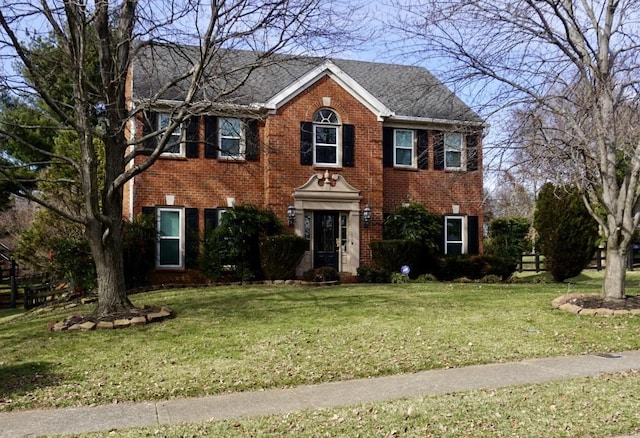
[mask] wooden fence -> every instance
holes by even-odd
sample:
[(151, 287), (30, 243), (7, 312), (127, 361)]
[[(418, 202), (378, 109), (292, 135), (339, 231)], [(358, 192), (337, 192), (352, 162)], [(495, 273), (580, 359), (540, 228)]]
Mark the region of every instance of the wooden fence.
[(12, 255), (12, 251), (4, 244), (0, 243), (0, 291), (4, 296), (9, 295), (9, 302), (8, 304), (10, 308), (15, 308), (17, 303), (18, 293), (18, 286), (17, 282), (18, 274), (18, 266)]
[[(519, 272), (541, 272), (546, 270), (544, 264), (544, 256), (538, 253), (529, 253), (527, 254), (522, 254), (517, 268)], [(605, 248), (598, 248), (592, 260), (586, 268), (587, 269), (594, 269), (599, 271), (605, 268), (606, 252)], [(627, 267), (628, 270), (633, 270), (640, 267), (640, 246), (636, 247), (634, 246), (629, 252)]]

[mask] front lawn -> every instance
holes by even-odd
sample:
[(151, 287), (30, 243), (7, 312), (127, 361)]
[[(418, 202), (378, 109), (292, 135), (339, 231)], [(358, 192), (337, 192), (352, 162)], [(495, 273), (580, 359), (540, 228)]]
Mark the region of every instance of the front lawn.
[(46, 330), (47, 323), (70, 315), (71, 310), (29, 314), (5, 321), (0, 312), (0, 410), (85, 405), (129, 401), (154, 400), (341, 380), (346, 379), (557, 355), (620, 351), (640, 348), (640, 317), (582, 317), (551, 309), (551, 299), (568, 292), (599, 292), (601, 281), (584, 275), (577, 284), (502, 284), (418, 283), (391, 285), (356, 284), (331, 287), (275, 286), (237, 286), (164, 290), (131, 296), (135, 305), (156, 304), (171, 306), (177, 318), (144, 326), (105, 331), (52, 333)]

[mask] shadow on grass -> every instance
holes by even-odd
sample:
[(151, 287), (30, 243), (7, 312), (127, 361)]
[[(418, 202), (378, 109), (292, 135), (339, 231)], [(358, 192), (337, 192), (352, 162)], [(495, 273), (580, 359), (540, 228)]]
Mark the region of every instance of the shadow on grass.
[(2, 405), (10, 406), (10, 402), (11, 398), (19, 394), (25, 394), (41, 388), (58, 385), (62, 378), (51, 371), (51, 364), (44, 362), (29, 362), (16, 365), (0, 365), (0, 410), (7, 407)]

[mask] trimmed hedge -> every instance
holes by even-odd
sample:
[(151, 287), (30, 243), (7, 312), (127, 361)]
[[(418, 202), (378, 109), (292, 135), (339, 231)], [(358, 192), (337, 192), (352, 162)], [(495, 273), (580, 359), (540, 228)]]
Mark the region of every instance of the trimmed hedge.
[(399, 272), (403, 265), (409, 266), (411, 270), (410, 277), (415, 278), (421, 274), (432, 273), (436, 265), (436, 259), (432, 254), (433, 251), (421, 242), (409, 240), (385, 240), (379, 241), (371, 242), (370, 246), (372, 253), (372, 258), (376, 267), (383, 271), (390, 273)]
[(503, 281), (510, 278), (517, 268), (517, 264), (511, 259), (492, 255), (466, 255), (445, 256), (440, 258), (437, 271), (435, 274), (437, 279), (441, 281), (451, 281), (460, 278), (467, 278), (471, 280), (478, 280), (488, 276), (499, 276)]
[(278, 235), (265, 237), (260, 239), (260, 257), (262, 270), (265, 277), (270, 280), (281, 280), (294, 279), (296, 268), (303, 256), (305, 251), (309, 250), (309, 242), (302, 237), (291, 235)]

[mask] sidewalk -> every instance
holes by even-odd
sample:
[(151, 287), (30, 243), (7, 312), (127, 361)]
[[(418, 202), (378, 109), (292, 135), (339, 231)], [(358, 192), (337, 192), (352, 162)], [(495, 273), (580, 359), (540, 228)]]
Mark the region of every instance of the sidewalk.
[(190, 399), (177, 399), (158, 402), (146, 402), (135, 404), (117, 404), (92, 407), (23, 411), (0, 413), (0, 438), (46, 435), (81, 433), (157, 425), (283, 413), (308, 409), (318, 409), (406, 397), (547, 382), (623, 371), (640, 368), (640, 351), (629, 351), (616, 354), (572, 356), (525, 360), (517, 362), (428, 371), (411, 374), (304, 386), (292, 388), (230, 394)]

